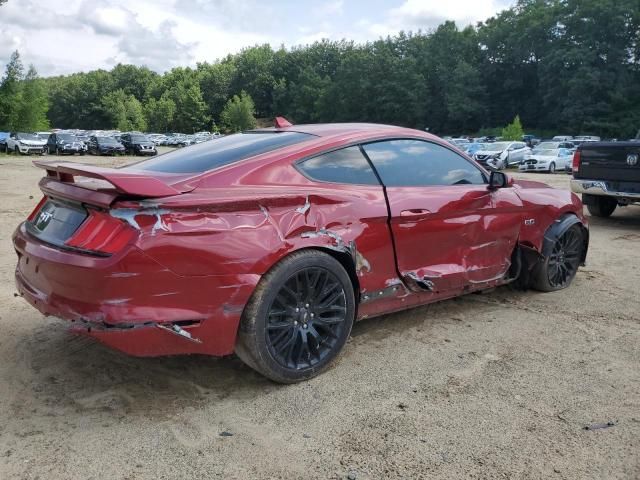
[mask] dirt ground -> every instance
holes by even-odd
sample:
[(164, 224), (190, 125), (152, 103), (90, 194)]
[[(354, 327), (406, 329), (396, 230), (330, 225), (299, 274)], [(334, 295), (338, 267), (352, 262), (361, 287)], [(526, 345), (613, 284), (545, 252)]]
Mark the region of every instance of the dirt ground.
[[(640, 207), (621, 208), (609, 219), (592, 219), (589, 260), (569, 289), (557, 293), (515, 292), (506, 287), (484, 295), (474, 295), (358, 323), (343, 354), (333, 368), (310, 382), (284, 387), (267, 381), (234, 358), (181, 357), (156, 359), (135, 359), (66, 333), (64, 321), (43, 317), (14, 294), (13, 274), (16, 258), (10, 239), (14, 227), (26, 217), (40, 197), (37, 182), (42, 175), (26, 157), (0, 156), (0, 328), (0, 479), (28, 479), (323, 478), (379, 479), (383, 478), (640, 479)], [(540, 179), (568, 189), (568, 175), (514, 174), (519, 177)], [(586, 425), (616, 423), (608, 428), (585, 430)], [(108, 166), (116, 161), (102, 158), (99, 163)]]

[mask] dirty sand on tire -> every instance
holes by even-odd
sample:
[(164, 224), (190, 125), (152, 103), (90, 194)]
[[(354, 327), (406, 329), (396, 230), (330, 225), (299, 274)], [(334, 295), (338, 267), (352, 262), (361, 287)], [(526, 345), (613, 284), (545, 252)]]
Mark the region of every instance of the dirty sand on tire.
[[(504, 288), (358, 323), (342, 357), (326, 374), (294, 387), (274, 385), (232, 358), (183, 357), (154, 359), (135, 359), (66, 333), (64, 321), (43, 317), (14, 294), (13, 275), (16, 259), (10, 240), (14, 227), (26, 217), (40, 197), (37, 183), (43, 172), (31, 166), (30, 158), (0, 155), (0, 328), (0, 479), (27, 478), (133, 479), (216, 478), (344, 478), (485, 478), (640, 479), (640, 207), (621, 208), (609, 219), (591, 219), (591, 245), (588, 262), (569, 289), (558, 293), (517, 292)], [(560, 188), (568, 188), (568, 175), (513, 174), (517, 177), (547, 181)], [(114, 165), (131, 159), (75, 157), (76, 161)], [(615, 426), (591, 431), (584, 426), (615, 421)]]

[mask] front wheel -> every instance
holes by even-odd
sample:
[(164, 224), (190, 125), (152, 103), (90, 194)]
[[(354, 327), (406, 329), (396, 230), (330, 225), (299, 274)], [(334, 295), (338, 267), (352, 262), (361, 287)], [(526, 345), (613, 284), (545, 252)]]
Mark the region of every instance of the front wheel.
[(556, 239), (551, 252), (549, 256), (545, 258), (534, 267), (532, 279), (532, 285), (535, 289), (546, 292), (561, 290), (569, 286), (576, 274), (584, 253), (585, 245), (585, 235), (581, 226), (576, 223)]
[(245, 309), (241, 322), (236, 349), (237, 355), (248, 365), (271, 380), (281, 383), (294, 383), (314, 377), (326, 369), (341, 351), (349, 336), (355, 317), (355, 294), (349, 275), (341, 264), (328, 254), (315, 250), (306, 250), (291, 254), (280, 262), (262, 278)]
[(549, 166), (548, 174), (554, 174), (556, 170), (556, 167), (554, 162), (551, 162)]

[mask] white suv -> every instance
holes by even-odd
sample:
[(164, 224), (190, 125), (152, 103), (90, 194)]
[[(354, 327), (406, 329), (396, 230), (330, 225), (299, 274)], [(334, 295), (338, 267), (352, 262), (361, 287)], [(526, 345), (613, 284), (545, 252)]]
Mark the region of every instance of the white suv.
[(39, 154), (45, 154), (45, 149), (46, 141), (41, 139), (37, 134), (28, 133), (12, 132), (6, 140), (7, 144), (7, 153), (26, 154), (30, 154), (34, 153)]

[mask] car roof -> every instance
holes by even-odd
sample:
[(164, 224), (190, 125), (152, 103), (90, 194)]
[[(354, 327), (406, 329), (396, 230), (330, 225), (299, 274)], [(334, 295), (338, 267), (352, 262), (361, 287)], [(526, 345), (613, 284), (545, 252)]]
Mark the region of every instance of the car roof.
[(273, 127), (251, 130), (254, 132), (295, 132), (308, 134), (320, 137), (340, 137), (361, 136), (362, 134), (391, 136), (395, 135), (402, 136), (419, 136), (424, 138), (441, 139), (425, 132), (413, 129), (383, 124), (363, 123), (329, 123), (325, 124), (303, 124), (280, 128)]

